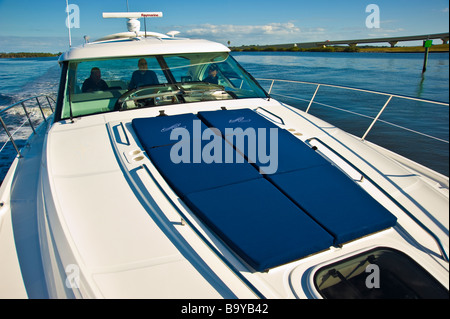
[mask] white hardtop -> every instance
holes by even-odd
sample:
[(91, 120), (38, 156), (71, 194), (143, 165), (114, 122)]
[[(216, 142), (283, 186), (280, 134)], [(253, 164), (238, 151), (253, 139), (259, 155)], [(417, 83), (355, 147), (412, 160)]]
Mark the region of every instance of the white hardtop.
[(90, 43), (86, 43), (82, 46), (73, 48), (61, 55), (59, 62), (71, 60), (97, 59), (100, 58), (113, 58), (137, 56), (189, 53), (224, 52), (230, 51), (227, 47), (219, 43), (203, 40), (179, 38), (161, 38), (153, 37), (137, 37), (121, 39), (115, 39)]

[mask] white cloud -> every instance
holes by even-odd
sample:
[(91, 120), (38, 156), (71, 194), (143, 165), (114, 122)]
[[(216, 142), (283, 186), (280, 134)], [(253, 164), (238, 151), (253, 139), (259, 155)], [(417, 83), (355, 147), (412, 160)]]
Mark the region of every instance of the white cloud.
[(301, 30), (292, 23), (288, 22), (289, 23), (273, 23), (265, 25), (258, 25), (254, 26), (248, 25), (218, 25), (206, 24), (190, 27), (188, 25), (186, 33), (191, 36), (214, 34), (226, 33), (230, 34), (237, 35), (268, 34), (281, 35), (299, 33)]
[(402, 28), (390, 29), (381, 28), (374, 31), (378, 31), (384, 33), (394, 33), (403, 32), (406, 30)]
[(188, 37), (200, 37), (216, 41), (223, 42), (231, 41), (233, 45), (256, 43), (282, 43), (286, 41), (294, 41), (300, 37), (301, 29), (291, 22), (285, 23), (271, 23), (263, 25), (220, 25), (206, 24), (186, 26), (183, 27), (184, 31), (180, 36), (184, 35)]

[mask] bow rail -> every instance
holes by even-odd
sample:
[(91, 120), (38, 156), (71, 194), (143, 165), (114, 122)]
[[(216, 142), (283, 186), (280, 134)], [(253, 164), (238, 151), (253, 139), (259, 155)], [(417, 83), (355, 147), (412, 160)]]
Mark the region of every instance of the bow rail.
[[(289, 80), (275, 79), (257, 78), (258, 81), (271, 81), (270, 87), (268, 93), (272, 94), (273, 87), (276, 82), (285, 83), (290, 83), (312, 85), (316, 86), (314, 93), (309, 101), (308, 105), (305, 112), (308, 113), (313, 103), (315, 103), (349, 113), (363, 117), (372, 119), (373, 120), (361, 138), (361, 140), (365, 140), (367, 136), (377, 121), (406, 130), (436, 140), (449, 144), (449, 141), (405, 127), (383, 120), (379, 119), (381, 115), (394, 97), (402, 99), (427, 103), (449, 107), (449, 103), (442, 102), (418, 98), (405, 96), (397, 94), (386, 93), (377, 91), (342, 86), (311, 82)], [(351, 111), (341, 108), (314, 101), (318, 92), (320, 87), (324, 87), (335, 88), (353, 91), (373, 94), (387, 96), (388, 98), (375, 117), (371, 117), (360, 113)], [(295, 99), (303, 101), (307, 101), (308, 100), (296, 97), (279, 94), (273, 94), (291, 99)]]
[[(19, 157), (22, 157), (19, 147), (14, 139), (14, 135), (18, 132), (28, 123), (31, 129), (33, 134), (35, 134), (37, 125), (45, 121), (46, 122), (48, 117), (55, 111), (53, 107), (56, 103), (52, 96), (43, 94), (42, 94), (24, 99), (5, 108), (0, 111), (0, 122), (7, 136), (6, 140), (0, 149), (0, 154), (7, 144), (11, 142)], [(5, 120), (11, 112), (17, 111), (22, 116), (20, 112), (22, 109), (27, 118), (17, 127), (13, 133), (9, 130)], [(41, 116), (34, 116), (38, 109)], [(50, 112), (46, 111), (50, 109)]]

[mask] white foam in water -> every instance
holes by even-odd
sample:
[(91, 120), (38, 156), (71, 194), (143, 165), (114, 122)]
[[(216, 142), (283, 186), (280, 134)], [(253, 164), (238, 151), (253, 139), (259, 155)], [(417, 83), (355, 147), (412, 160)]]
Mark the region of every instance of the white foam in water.
[[(32, 59), (0, 59), (0, 110), (19, 101), (41, 94), (46, 94), (56, 97), (60, 73), (60, 68), (58, 65), (56, 58), (34, 58)], [(23, 108), (18, 106), (1, 115), (6, 123), (10, 132), (19, 148), (23, 147), (27, 139), (32, 132)], [(2, 181), (8, 170), (10, 165), (17, 154), (3, 127), (0, 124), (0, 181)], [(40, 123), (42, 116), (36, 102), (33, 100), (25, 103), (33, 124)], [(42, 106), (46, 108), (46, 103)]]

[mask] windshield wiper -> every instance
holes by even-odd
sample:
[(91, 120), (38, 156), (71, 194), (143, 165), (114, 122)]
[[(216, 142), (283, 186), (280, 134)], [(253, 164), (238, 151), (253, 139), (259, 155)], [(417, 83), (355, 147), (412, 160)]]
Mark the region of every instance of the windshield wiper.
[(72, 99), (71, 95), (72, 87), (71, 82), (68, 86), (69, 104), (69, 114), (71, 123), (74, 123), (72, 109)]

